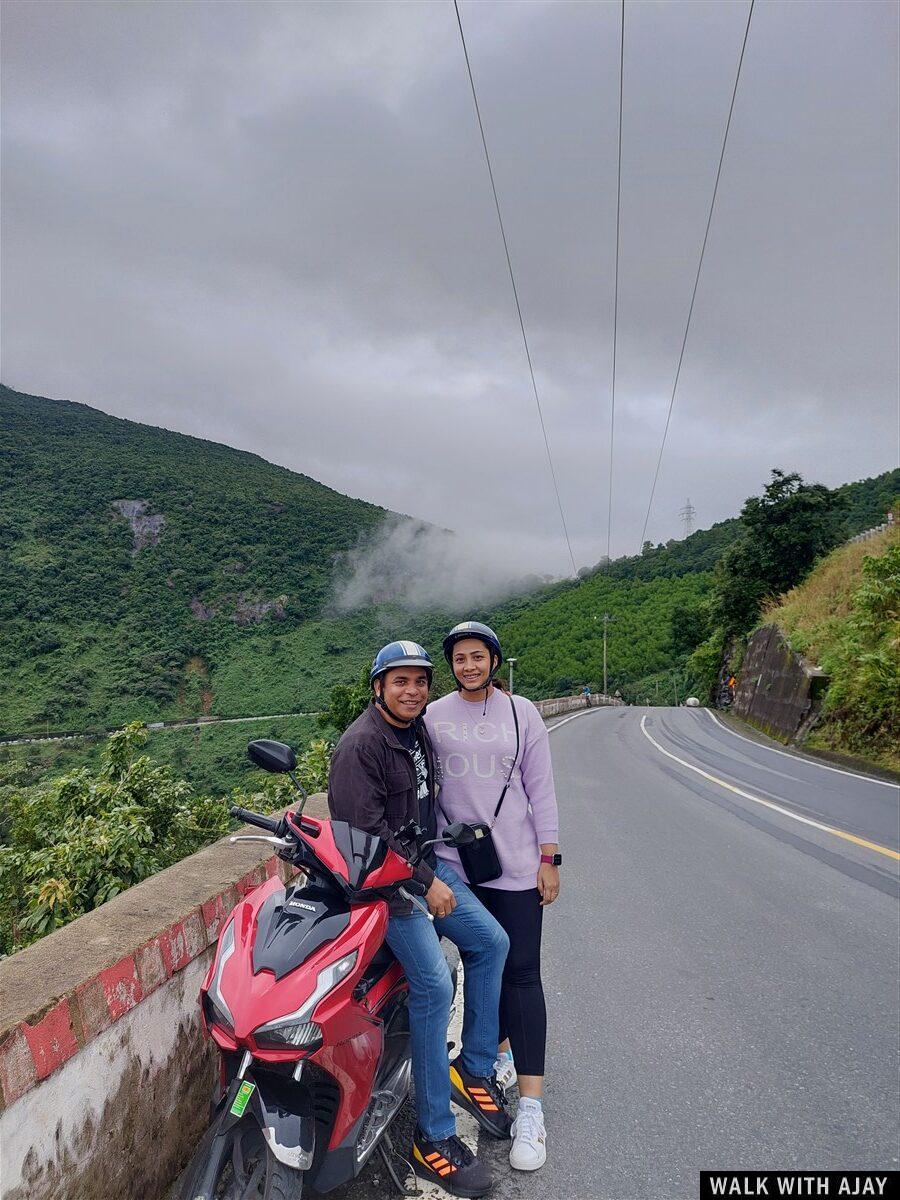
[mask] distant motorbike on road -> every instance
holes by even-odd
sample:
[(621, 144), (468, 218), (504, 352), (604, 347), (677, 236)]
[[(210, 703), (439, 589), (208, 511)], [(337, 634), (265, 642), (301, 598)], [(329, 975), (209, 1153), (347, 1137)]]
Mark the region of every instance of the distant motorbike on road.
[[(303, 803), (279, 820), (235, 807), (230, 814), (267, 832), (232, 840), (263, 840), (300, 873), (285, 887), (276, 875), (237, 904), (225, 924), (200, 994), (203, 1026), (220, 1051), (220, 1075), (212, 1121), (183, 1178), (179, 1200), (297, 1200), (306, 1187), (323, 1194), (355, 1178), (376, 1149), (398, 1191), (409, 1194), (393, 1162), (389, 1127), (407, 1096), (412, 1075), (407, 983), (401, 966), (385, 942), (389, 897), (398, 893), (428, 912), (411, 871), (431, 842), (419, 842), (423, 830), (410, 823), (397, 837), (409, 856), (404, 859), (379, 838), (341, 822), (303, 816)], [(281, 743), (263, 740), (248, 745), (249, 757), (264, 770), (292, 774), (297, 763), (292, 749)], [(473, 841), (472, 827), (457, 822), (439, 840), (458, 847)]]

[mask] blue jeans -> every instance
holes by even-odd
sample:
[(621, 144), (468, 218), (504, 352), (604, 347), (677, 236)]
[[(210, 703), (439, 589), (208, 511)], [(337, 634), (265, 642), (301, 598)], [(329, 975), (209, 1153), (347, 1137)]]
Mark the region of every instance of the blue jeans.
[(412, 1059), (418, 1124), (424, 1136), (436, 1141), (456, 1134), (456, 1122), (450, 1108), (450, 1091), (447, 1032), (453, 989), (449, 970), (438, 940), (446, 936), (458, 946), (464, 969), (464, 1011), (461, 1058), (465, 1070), (477, 1076), (489, 1076), (493, 1070), (499, 1035), (499, 1002), (503, 970), (509, 946), (508, 936), (451, 867), (439, 860), (436, 875), (452, 889), (458, 904), (450, 916), (430, 922), (418, 908), (409, 916), (391, 917), (385, 939), (403, 966), (408, 980)]

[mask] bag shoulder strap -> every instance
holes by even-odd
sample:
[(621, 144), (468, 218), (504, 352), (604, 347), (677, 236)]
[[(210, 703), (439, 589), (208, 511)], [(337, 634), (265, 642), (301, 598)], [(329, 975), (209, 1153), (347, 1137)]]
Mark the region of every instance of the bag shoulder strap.
[(491, 824), (492, 829), (497, 819), (508, 789), (510, 785), (513, 773), (518, 760), (520, 749), (520, 731), (517, 713), (514, 701), (512, 695), (508, 696), (511, 706), (516, 736), (516, 748), (514, 758), (499, 799), (496, 806)]
[[(516, 748), (514, 758), (497, 804), (491, 821), (490, 828), (495, 824), (510, 784), (514, 770), (518, 760), (520, 749), (520, 731), (517, 713), (513, 698), (509, 695), (516, 737)], [(437, 805), (445, 821), (450, 824), (441, 804), (437, 800)]]

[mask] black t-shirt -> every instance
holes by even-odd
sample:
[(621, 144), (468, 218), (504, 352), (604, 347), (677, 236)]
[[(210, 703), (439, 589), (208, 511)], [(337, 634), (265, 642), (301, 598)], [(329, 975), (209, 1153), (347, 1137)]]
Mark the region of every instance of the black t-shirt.
[[(428, 778), (428, 764), (426, 755), (414, 727), (404, 728), (395, 727), (394, 731), (401, 744), (411, 753), (415, 767), (418, 787), (417, 794), (419, 810), (419, 825), (425, 831), (428, 840), (436, 835), (436, 824), (430, 782)], [(432, 846), (426, 853), (423, 861), (434, 870), (436, 864), (436, 856)]]

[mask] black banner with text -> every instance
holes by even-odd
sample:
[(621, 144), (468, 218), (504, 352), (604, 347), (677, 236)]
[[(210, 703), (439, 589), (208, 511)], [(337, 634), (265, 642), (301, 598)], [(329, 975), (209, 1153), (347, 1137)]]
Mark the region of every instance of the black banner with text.
[(753, 1198), (798, 1197), (860, 1198), (869, 1197), (887, 1200), (897, 1200), (900, 1171), (847, 1172), (835, 1171), (816, 1172), (790, 1171), (785, 1172), (707, 1171), (700, 1174), (700, 1200), (735, 1197)]

